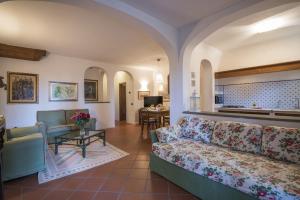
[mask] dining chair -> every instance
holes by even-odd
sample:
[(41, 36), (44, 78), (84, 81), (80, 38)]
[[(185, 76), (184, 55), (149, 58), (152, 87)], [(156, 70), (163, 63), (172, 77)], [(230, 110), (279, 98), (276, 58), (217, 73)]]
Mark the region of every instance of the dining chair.
[(163, 116), (163, 127), (167, 126), (166, 125), (166, 124), (170, 125), (170, 117), (168, 114), (167, 116)]
[(142, 110), (140, 111), (141, 121), (141, 133), (142, 135), (144, 131), (144, 127), (146, 124), (147, 128), (148, 133), (150, 130), (157, 129), (158, 127), (159, 121), (158, 123), (158, 118), (145, 109), (146, 110)]

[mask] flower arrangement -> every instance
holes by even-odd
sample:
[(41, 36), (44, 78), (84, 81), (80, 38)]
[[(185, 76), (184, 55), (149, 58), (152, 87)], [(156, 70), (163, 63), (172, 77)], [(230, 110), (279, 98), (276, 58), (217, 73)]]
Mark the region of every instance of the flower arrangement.
[(79, 130), (83, 130), (87, 122), (88, 123), (90, 119), (90, 114), (87, 113), (77, 112), (73, 115), (72, 115), (70, 119), (75, 121), (75, 124), (81, 129)]

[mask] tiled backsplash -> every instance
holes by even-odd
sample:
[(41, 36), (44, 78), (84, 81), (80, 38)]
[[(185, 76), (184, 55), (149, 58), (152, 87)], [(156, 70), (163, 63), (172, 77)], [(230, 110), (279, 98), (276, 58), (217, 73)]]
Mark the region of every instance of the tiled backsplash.
[(262, 82), (245, 84), (225, 85), (224, 88), (224, 105), (241, 105), (247, 107), (251, 107), (255, 103), (257, 107), (269, 108), (273, 108), (290, 109), (295, 108), (296, 104), (296, 98), (300, 98), (300, 79), (296, 80), (278, 81), (266, 82)]

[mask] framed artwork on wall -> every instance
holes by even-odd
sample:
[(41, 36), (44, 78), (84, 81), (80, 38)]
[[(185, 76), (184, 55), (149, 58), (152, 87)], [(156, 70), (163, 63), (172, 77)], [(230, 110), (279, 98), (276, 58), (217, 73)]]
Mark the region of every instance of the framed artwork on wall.
[(84, 81), (84, 87), (85, 101), (98, 101), (98, 80), (94, 80), (86, 79)]
[(64, 82), (60, 82), (50, 81), (49, 84), (49, 101), (77, 101), (78, 99), (78, 84), (76, 83)]
[(139, 100), (143, 100), (145, 96), (150, 96), (150, 91), (138, 91), (138, 98)]
[(191, 86), (194, 87), (196, 86), (196, 84), (195, 80), (191, 80)]
[(8, 84), (7, 97), (7, 102), (10, 103), (38, 103), (38, 74), (23, 73), (15, 72), (8, 72), (7, 75)]
[(191, 79), (195, 79), (195, 72), (191, 72)]

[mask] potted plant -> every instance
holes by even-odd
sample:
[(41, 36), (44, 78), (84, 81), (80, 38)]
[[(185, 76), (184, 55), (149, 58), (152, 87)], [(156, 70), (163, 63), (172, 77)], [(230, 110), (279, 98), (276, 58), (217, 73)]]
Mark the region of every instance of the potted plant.
[(86, 124), (89, 122), (90, 118), (90, 114), (81, 112), (76, 112), (75, 114), (71, 116), (71, 120), (74, 120), (76, 125), (80, 128), (80, 135), (83, 135), (88, 133), (88, 130), (86, 133), (85, 128)]

